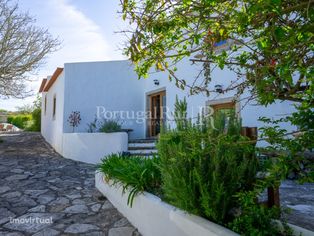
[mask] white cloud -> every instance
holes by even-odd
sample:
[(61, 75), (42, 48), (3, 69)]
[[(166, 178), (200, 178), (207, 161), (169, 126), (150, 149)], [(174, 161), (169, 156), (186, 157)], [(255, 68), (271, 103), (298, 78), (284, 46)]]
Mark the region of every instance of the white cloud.
[[(47, 28), (54, 37), (59, 37), (62, 44), (60, 50), (48, 56), (46, 63), (39, 71), (38, 75), (33, 77), (36, 81), (31, 83), (30, 86), (35, 92), (38, 90), (42, 78), (50, 74), (52, 74), (56, 67), (62, 67), (64, 63), (68, 62), (91, 61), (100, 61), (114, 59), (110, 56), (114, 54), (111, 45), (107, 42), (98, 25), (76, 8), (65, 0), (20, 0), (20, 9), (29, 11), (29, 13), (37, 19), (36, 24), (42, 27)], [(30, 103), (35, 99), (32, 97), (23, 100), (23, 101), (14, 99), (4, 100), (6, 101), (0, 100), (0, 108), (11, 109), (18, 105)]]
[(63, 48), (53, 56), (63, 60), (63, 62), (83, 61), (104, 60), (110, 59), (109, 46), (101, 32), (100, 28), (91, 20), (73, 6), (69, 4), (64, 0), (41, 1), (42, 2), (48, 3), (46, 7), (48, 11), (46, 15), (48, 19), (50, 31), (52, 34), (57, 35), (63, 40)]

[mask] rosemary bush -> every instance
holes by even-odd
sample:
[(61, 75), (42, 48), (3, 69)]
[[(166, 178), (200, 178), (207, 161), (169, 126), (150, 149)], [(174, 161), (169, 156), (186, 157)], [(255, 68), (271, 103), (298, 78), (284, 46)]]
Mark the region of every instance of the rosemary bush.
[[(162, 189), (166, 201), (182, 209), (194, 214), (199, 215), (221, 224), (228, 222), (232, 217), (232, 210), (238, 206), (236, 201), (235, 194), (240, 191), (253, 189), (257, 167), (257, 160), (255, 156), (255, 147), (249, 143), (247, 138), (240, 135), (241, 126), (239, 121), (233, 116), (228, 119), (222, 115), (218, 115), (212, 122), (210, 118), (203, 118), (198, 121), (197, 124), (193, 124), (185, 118), (176, 118), (179, 123), (179, 128), (167, 131), (162, 133), (158, 144), (158, 153), (160, 157), (160, 167), (162, 179)], [(186, 109), (186, 106), (183, 105), (177, 101), (176, 109)], [(184, 114), (184, 111), (176, 111), (175, 114)]]

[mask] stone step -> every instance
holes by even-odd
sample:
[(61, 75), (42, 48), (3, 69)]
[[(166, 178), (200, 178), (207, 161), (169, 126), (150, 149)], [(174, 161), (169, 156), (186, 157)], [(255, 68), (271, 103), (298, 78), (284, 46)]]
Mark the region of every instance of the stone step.
[(153, 154), (130, 154), (130, 157), (134, 156), (135, 157), (136, 156), (146, 158), (153, 158)]
[(155, 142), (150, 142), (152, 143), (129, 143), (128, 146), (130, 148), (134, 148), (138, 147), (140, 148), (144, 147), (149, 148), (154, 147), (156, 146)]
[(128, 151), (132, 156), (133, 154), (136, 155), (142, 154), (146, 155), (149, 155), (155, 153), (157, 153), (157, 150), (155, 149), (137, 149), (135, 150), (128, 150)]
[(129, 144), (132, 143), (154, 143), (158, 140), (156, 139), (132, 139), (134, 140), (129, 140)]
[(131, 150), (156, 150), (156, 147), (154, 146), (129, 146), (128, 148), (129, 152)]

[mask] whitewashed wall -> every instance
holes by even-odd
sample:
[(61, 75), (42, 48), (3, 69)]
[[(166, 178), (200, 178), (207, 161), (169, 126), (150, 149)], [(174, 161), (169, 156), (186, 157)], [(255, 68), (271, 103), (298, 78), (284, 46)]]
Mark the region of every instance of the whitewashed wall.
[[(65, 64), (65, 86), (64, 115), (64, 122), (63, 127), (65, 133), (71, 133), (72, 129), (66, 121), (72, 111), (80, 111), (82, 120), (80, 126), (74, 131), (79, 132), (86, 132), (87, 128), (87, 124), (93, 121), (97, 112), (97, 106), (102, 106), (109, 111), (115, 111), (134, 112), (139, 112), (143, 111), (144, 103), (143, 97), (144, 85), (143, 81), (139, 81), (129, 61), (109, 61), (105, 62), (99, 62), (73, 63)], [(131, 138), (141, 138), (144, 136), (143, 125), (138, 123), (132, 119), (121, 119), (123, 128), (135, 130), (129, 134)]]
[[(41, 132), (46, 141), (50, 143), (54, 149), (58, 152), (62, 152), (62, 141), (63, 127), (64, 97), (64, 71), (58, 78), (49, 90), (48, 92), (43, 92), (42, 95)], [(56, 95), (56, 114), (54, 119), (53, 115), (53, 99)], [(47, 96), (47, 108), (45, 113), (44, 103), (46, 94)]]
[[(137, 195), (134, 199), (133, 206), (131, 207), (127, 205), (129, 190), (123, 190), (121, 186), (113, 185), (112, 180), (108, 183), (104, 181), (102, 172), (95, 172), (95, 185), (98, 190), (109, 199), (112, 204), (137, 228), (142, 235), (147, 236), (192, 236), (237, 236), (238, 234), (222, 226), (195, 215), (189, 214), (179, 209), (164, 202), (158, 197), (146, 192)], [(313, 232), (298, 226), (287, 223), (292, 230), (292, 235), (313, 236)], [(279, 227), (283, 229), (282, 223), (275, 219), (273, 223), (277, 223)]]
[[(196, 117), (201, 108), (205, 106), (206, 101), (234, 97), (235, 92), (229, 92), (224, 94), (212, 93), (207, 98), (204, 94), (192, 95), (191, 97), (188, 90), (183, 91), (176, 87), (174, 81), (170, 82), (168, 78), (168, 74), (164, 72), (153, 72), (147, 80), (142, 80), (145, 85), (145, 94), (144, 92), (145, 108), (147, 105), (147, 94), (162, 89), (166, 90), (167, 105), (170, 111), (174, 111), (174, 106), (176, 95), (180, 99), (187, 98), (188, 108), (188, 117)], [(246, 91), (240, 98), (240, 116), (242, 120), (242, 125), (246, 126), (262, 128), (264, 124), (262, 122), (258, 121), (259, 117), (265, 116), (265, 117), (277, 119), (292, 113), (295, 110), (292, 102), (284, 101), (286, 102), (279, 101), (266, 107), (262, 106), (256, 105), (256, 101), (252, 101), (248, 104), (245, 104), (246, 100), (243, 99), (250, 95)], [(221, 70), (218, 68), (212, 72), (212, 80), (209, 85), (209, 90), (214, 90), (215, 84), (221, 84), (225, 88), (229, 85), (231, 81), (236, 79), (235, 74), (227, 69)], [(199, 72), (201, 68), (200, 66), (192, 65), (189, 60), (185, 60), (177, 66), (178, 70), (177, 72), (178, 77), (191, 82)], [(295, 128), (286, 123), (281, 126), (289, 131), (295, 130)], [(174, 122), (170, 120), (166, 123), (174, 128)], [(160, 84), (155, 86), (154, 79), (158, 79)], [(145, 124), (144, 129), (146, 133), (146, 125)]]
[(66, 158), (93, 164), (99, 164), (101, 161), (101, 159), (108, 155), (115, 153), (120, 153), (127, 150), (128, 144), (128, 138), (126, 132), (119, 132), (115, 133), (63, 133), (63, 149), (60, 154)]
[(108, 183), (104, 182), (102, 173), (95, 173), (95, 184), (97, 189), (110, 200), (111, 203), (136, 227), (137, 227), (140, 233), (145, 236), (215, 236), (236, 236), (239, 235), (230, 230), (207, 220), (198, 216), (188, 214), (179, 209), (164, 202), (158, 197), (146, 192), (137, 195), (134, 199), (132, 207), (127, 206), (129, 190), (123, 191), (122, 186), (112, 185), (112, 180)]
[[(201, 108), (205, 106), (206, 101), (230, 97), (234, 96), (234, 92), (229, 92), (225, 94), (221, 94), (213, 93), (208, 97), (202, 94), (190, 96), (188, 89), (183, 91), (176, 87), (174, 81), (170, 82), (168, 79), (168, 73), (164, 72), (158, 72), (153, 71), (148, 79), (144, 79), (138, 80), (136, 75), (129, 61), (108, 61), (106, 62), (96, 62), (74, 63), (65, 64), (65, 68), (63, 73), (59, 77), (47, 94), (47, 113), (42, 118), (43, 135), (50, 144), (57, 150), (61, 150), (62, 139), (60, 135), (63, 133), (72, 133), (72, 127), (68, 124), (67, 119), (72, 111), (80, 111), (82, 120), (75, 132), (86, 132), (88, 127), (87, 124), (93, 121), (97, 112), (97, 107), (102, 106), (108, 111), (121, 111), (126, 112), (130, 115), (138, 113), (143, 114), (147, 108), (147, 94), (166, 89), (167, 105), (171, 114), (174, 110), (174, 106), (176, 95), (180, 99), (187, 98), (188, 106), (188, 116), (196, 118)], [(263, 116), (271, 118), (280, 118), (294, 111), (293, 103), (287, 102), (278, 102), (267, 107), (257, 106), (254, 101), (244, 106), (243, 98), (248, 96), (248, 94), (243, 94), (240, 99), (240, 115), (242, 119), (243, 126), (253, 126), (262, 127), (264, 124), (258, 121), (259, 117)], [(137, 120), (129, 116), (120, 119), (124, 128), (135, 130), (130, 134), (130, 138), (145, 138), (147, 130), (146, 122), (142, 119)], [(188, 59), (178, 64), (177, 76), (191, 82), (199, 72), (202, 67), (193, 65)], [(213, 90), (216, 84), (222, 84), (225, 88), (235, 77), (232, 71), (216, 69), (212, 74), (213, 79), (209, 86), (209, 90)], [(57, 99), (57, 104), (56, 119), (52, 119), (52, 107), (53, 97), (56, 93)], [(174, 126), (174, 123), (169, 116), (168, 125)], [(286, 124), (284, 127), (290, 131), (294, 128)], [(154, 85), (154, 79), (158, 79), (159, 85)], [(45, 93), (43, 93), (43, 107)]]

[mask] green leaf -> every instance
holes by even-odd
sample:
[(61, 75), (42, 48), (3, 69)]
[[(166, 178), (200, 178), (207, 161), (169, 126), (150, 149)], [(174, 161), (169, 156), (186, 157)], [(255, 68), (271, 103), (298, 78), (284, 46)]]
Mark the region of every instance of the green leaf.
[(285, 30), (281, 27), (277, 27), (275, 30), (275, 35), (277, 39), (278, 40), (282, 40), (285, 36)]

